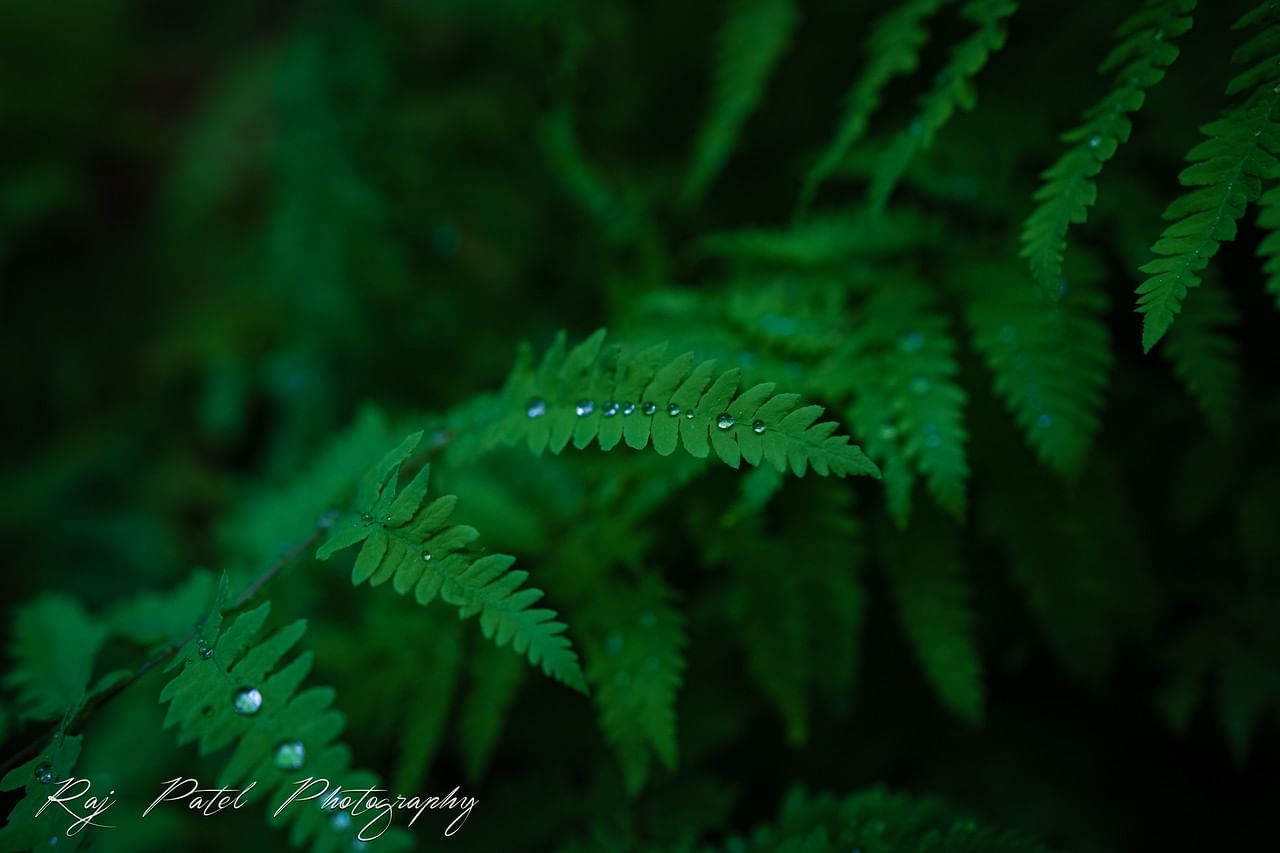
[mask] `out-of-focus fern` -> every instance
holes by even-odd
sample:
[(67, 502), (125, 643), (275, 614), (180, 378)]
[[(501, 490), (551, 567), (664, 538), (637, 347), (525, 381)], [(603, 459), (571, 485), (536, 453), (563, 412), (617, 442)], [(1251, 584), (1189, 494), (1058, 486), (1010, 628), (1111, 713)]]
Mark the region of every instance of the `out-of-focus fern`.
[(958, 540), (953, 531), (939, 522), (914, 526), (910, 532), (886, 533), (881, 544), (888, 583), (894, 597), (900, 619), (928, 680), (944, 703), (967, 722), (976, 723), (982, 717), (983, 699), (982, 662), (977, 648), (969, 585)]
[(1128, 116), (1142, 108), (1147, 90), (1158, 84), (1180, 52), (1172, 40), (1190, 29), (1195, 0), (1149, 0), (1143, 8), (1126, 18), (1116, 33), (1119, 41), (1100, 66), (1100, 72), (1115, 71), (1116, 83), (1105, 97), (1085, 111), (1083, 123), (1063, 134), (1062, 140), (1070, 146), (1057, 161), (1042, 174), (1043, 183), (1034, 196), (1037, 206), (1024, 225), (1022, 256), (1028, 259), (1034, 279), (1044, 294), (1056, 299), (1059, 295), (1063, 256), (1069, 225), (1084, 223), (1097, 194), (1095, 178), (1120, 145), (1128, 140), (1133, 124)]
[(554, 610), (532, 607), (542, 596), (540, 589), (520, 588), (528, 575), (523, 570), (509, 570), (515, 558), (504, 554), (478, 556), (469, 548), (479, 532), (464, 525), (447, 526), (457, 500), (452, 494), (425, 504), (430, 468), (425, 465), (402, 490), (397, 487), (401, 466), (416, 449), (423, 435), (420, 431), (409, 436), (366, 473), (360, 484), (353, 511), (342, 516), (316, 554), (324, 561), (338, 551), (360, 544), (352, 575), (353, 585), (369, 582), (373, 587), (389, 581), (399, 595), (412, 594), (422, 606), (439, 596), (445, 603), (458, 607), (461, 617), (479, 616), (481, 631), (499, 646), (509, 645), (548, 675), (583, 693), (586, 686), (577, 657)]
[(939, 130), (945, 125), (957, 109), (970, 110), (975, 106), (977, 97), (973, 79), (985, 66), (991, 55), (1003, 47), (1006, 36), (1005, 21), (1017, 8), (1017, 0), (969, 0), (962, 9), (962, 15), (977, 27), (976, 31), (954, 47), (947, 62), (938, 73), (929, 92), (922, 96), (917, 113), (910, 125), (893, 138), (881, 156), (878, 168), (872, 177), (869, 194), (873, 209), (883, 209), (902, 175), (917, 152), (930, 146)]
[(106, 636), (106, 629), (87, 614), (76, 600), (61, 595), (46, 595), (18, 609), (14, 618), (13, 637), (9, 652), (13, 662), (4, 684), (16, 692), (14, 707), (19, 717), (47, 721), (74, 711), (84, 697), (90, 681), (95, 657)]
[(712, 449), (728, 465), (737, 469), (743, 460), (754, 466), (766, 461), (780, 471), (790, 470), (801, 477), (810, 466), (820, 475), (879, 474), (878, 469), (847, 436), (837, 435), (835, 422), (817, 422), (823, 411), (820, 406), (799, 406), (799, 394), (774, 394), (774, 383), (761, 383), (735, 395), (742, 372), (736, 368), (718, 372), (715, 360), (696, 364), (692, 352), (667, 361), (665, 344), (626, 354), (618, 345), (603, 347), (605, 332), (600, 330), (566, 353), (565, 336), (560, 334), (535, 371), (530, 350), (524, 347), (504, 391), (509, 414), (495, 429), (494, 440), (511, 444), (525, 441), (533, 452), (560, 452), (572, 441), (575, 448), (585, 448), (594, 440), (607, 451), (624, 440), (631, 448), (642, 449), (651, 441), (659, 455), (671, 455), (680, 443), (693, 457), (707, 457)]
[(469, 780), (475, 781), (482, 778), (498, 743), (507, 712), (514, 700), (527, 670), (517, 658), (486, 644), (472, 654), (468, 688), (459, 713), (459, 735), (464, 769)]
[(1237, 340), (1232, 334), (1239, 325), (1239, 316), (1226, 293), (1216, 288), (1206, 288), (1191, 295), (1184, 306), (1181, 321), (1170, 330), (1164, 353), (1172, 363), (1175, 373), (1196, 400), (1211, 426), (1222, 437), (1229, 435), (1233, 429), (1240, 381), (1239, 348)]
[(671, 603), (672, 594), (655, 574), (645, 573), (636, 586), (610, 583), (595, 593), (583, 614), (583, 623), (591, 628), (586, 640), (587, 674), (599, 710), (602, 727), (619, 754), (628, 790), (634, 792), (645, 786), (654, 755), (667, 770), (675, 770), (677, 759), (676, 718), (675, 703), (685, 669), (683, 616)]
[(1258, 252), (1264, 259), (1263, 270), (1266, 276), (1266, 290), (1275, 297), (1277, 308), (1280, 308), (1280, 185), (1266, 191), (1259, 200), (1259, 209), (1257, 217), (1257, 225), (1266, 232), (1259, 246)]
[(724, 848), (725, 853), (744, 853), (757, 850), (796, 853), (815, 853), (849, 849), (879, 853), (1046, 853), (1042, 845), (1024, 836), (984, 826), (946, 802), (932, 797), (913, 797), (876, 786), (842, 798), (824, 794), (812, 795), (798, 788), (787, 795), (775, 824), (760, 827), (747, 838), (732, 839)]
[(696, 140), (692, 164), (684, 185), (683, 196), (687, 203), (699, 199), (730, 157), (741, 127), (759, 102), (769, 78), (788, 45), (797, 18), (793, 0), (728, 0), (728, 18), (720, 35), (707, 114)]
[(925, 480), (929, 490), (946, 510), (963, 517), (969, 467), (965, 451), (967, 432), (962, 411), (968, 395), (957, 382), (956, 345), (949, 332), (947, 319), (939, 313), (927, 288), (907, 283), (879, 291), (856, 316), (846, 347), (833, 358), (827, 369), (833, 373), (827, 385), (852, 391), (855, 401), (851, 410), (855, 425), (862, 434), (877, 437), (868, 446), (877, 462), (884, 466), (893, 514), (901, 526), (906, 524), (912, 475), (903, 473), (903, 462), (910, 464)]
[(1180, 183), (1191, 190), (1168, 205), (1162, 217), (1171, 223), (1151, 249), (1157, 257), (1140, 267), (1149, 276), (1138, 286), (1138, 311), (1143, 313), (1143, 347), (1148, 351), (1161, 339), (1174, 320), (1189, 289), (1200, 285), (1200, 276), (1223, 242), (1233, 240), (1248, 204), (1259, 200), (1263, 181), (1277, 174), (1276, 152), (1280, 149), (1280, 114), (1280, 26), (1274, 25), (1279, 14), (1269, 1), (1236, 23), (1238, 29), (1266, 26), (1237, 50), (1231, 61), (1248, 67), (1228, 83), (1227, 95), (1244, 95), (1243, 100), (1200, 129), (1207, 138), (1187, 152), (1188, 167), (1179, 174)]
[(865, 44), (869, 57), (863, 72), (845, 98), (845, 110), (835, 135), (812, 168), (806, 174), (799, 201), (800, 212), (805, 211), (825, 181), (841, 163), (851, 147), (864, 135), (871, 115), (879, 106), (884, 88), (896, 77), (913, 73), (918, 65), (920, 52), (928, 38), (925, 22), (949, 0), (906, 0), (889, 9), (874, 24)]
[[(274, 815), (294, 789), (293, 771), (302, 770), (316, 778), (339, 779), (349, 790), (378, 785), (376, 775), (350, 769), (350, 752), (338, 739), (345, 726), (344, 716), (332, 707), (335, 691), (324, 686), (299, 690), (312, 665), (312, 655), (307, 651), (280, 665), (305, 632), (305, 621), (299, 620), (260, 638), (270, 610), (269, 601), (240, 615), (224, 627), (221, 594), (197, 635), (185, 645), (168, 669), (181, 668), (161, 691), (160, 700), (168, 704), (164, 727), (177, 727), (179, 744), (197, 741), (202, 756), (233, 748), (217, 785), (232, 787), (251, 779), (259, 785), (245, 795), (247, 800), (270, 791), (269, 821), (273, 826), (291, 825), (290, 838), (294, 845), (310, 842), (315, 850), (349, 849), (362, 826), (355, 821), (341, 828), (331, 822), (329, 813), (311, 804), (295, 804)], [(397, 849), (406, 848), (409, 835), (394, 829), (381, 836)]]
[(1101, 318), (1107, 301), (1101, 292), (1086, 280), (1081, 280), (1056, 308), (1023, 286), (1023, 274), (1000, 264), (978, 269), (967, 280), (971, 285), (968, 318), (973, 334), (973, 341), (993, 374), (995, 390), (1004, 401), (1042, 461), (1065, 475), (1077, 470), (1085, 458), (1100, 423), (1100, 409), (1112, 359), (1108, 332)]

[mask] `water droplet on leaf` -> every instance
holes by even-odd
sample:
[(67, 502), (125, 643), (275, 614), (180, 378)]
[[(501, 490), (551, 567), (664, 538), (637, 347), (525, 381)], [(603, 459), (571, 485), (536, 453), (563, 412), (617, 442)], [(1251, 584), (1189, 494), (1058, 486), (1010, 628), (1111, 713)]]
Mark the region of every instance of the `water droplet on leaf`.
[(243, 687), (236, 691), (233, 697), (233, 708), (236, 713), (247, 716), (256, 714), (261, 707), (263, 699), (259, 690), (253, 687)]
[(634, 413), (636, 409), (636, 405), (632, 402), (628, 402), (623, 405), (622, 412), (623, 416), (628, 416)]
[(541, 417), (546, 414), (546, 405), (545, 401), (539, 398), (535, 398), (530, 400), (527, 404), (526, 409), (526, 414), (528, 418), (533, 419)]
[(691, 408), (686, 411), (686, 419), (691, 420), (695, 419), (695, 410)]
[(762, 434), (766, 431), (767, 426), (763, 420), (755, 420), (752, 426), (753, 433)]
[(734, 425), (735, 421), (731, 414), (725, 413), (721, 413), (717, 418), (716, 424), (717, 428), (723, 431), (731, 429)]
[(421, 556), (423, 561), (430, 561), (433, 557), (431, 550), (425, 550), (421, 552)]
[(652, 415), (656, 413), (657, 409), (657, 405), (652, 402), (647, 402), (643, 404), (642, 411), (643, 415)]
[(53, 781), (53, 777), (52, 768), (47, 764), (41, 764), (35, 768), (34, 774), (36, 779), (43, 784), (47, 784)]
[(303, 766), (305, 758), (305, 747), (301, 741), (294, 740), (280, 743), (276, 748), (274, 755), (274, 764), (281, 769), (297, 769)]
[(667, 411), (668, 415), (674, 417), (679, 415), (681, 411), (681, 407), (678, 404), (672, 403), (668, 406)]
[(333, 815), (330, 822), (332, 827), (336, 830), (344, 830), (348, 828), (351, 822), (349, 814), (345, 811), (339, 811)]
[(605, 403), (601, 414), (605, 417), (613, 417), (617, 415), (620, 410), (620, 407), (618, 403), (612, 401)]
[(1095, 134), (1089, 139), (1088, 144), (1091, 149), (1096, 149), (1100, 147), (1102, 140), (1100, 136)]
[(594, 401), (587, 399), (577, 402), (575, 409), (576, 413), (579, 417), (583, 417), (591, 415), (595, 409), (595, 405)]

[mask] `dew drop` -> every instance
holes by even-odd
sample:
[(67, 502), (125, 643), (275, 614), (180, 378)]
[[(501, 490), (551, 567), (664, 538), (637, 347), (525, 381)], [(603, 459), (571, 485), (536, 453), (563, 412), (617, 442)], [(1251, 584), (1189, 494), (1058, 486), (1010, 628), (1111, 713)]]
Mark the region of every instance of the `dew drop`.
[(615, 656), (619, 655), (623, 649), (624, 641), (622, 636), (616, 633), (611, 633), (607, 636), (605, 644), (606, 650), (610, 655)]
[(672, 403), (668, 406), (667, 411), (668, 415), (674, 417), (679, 415), (681, 411), (681, 407), (677, 403)]
[(722, 413), (717, 418), (716, 424), (717, 428), (723, 431), (731, 429), (734, 425), (735, 421), (732, 415), (726, 413)]
[(619, 413), (621, 406), (616, 402), (611, 401), (604, 404), (602, 411), (602, 415), (605, 417), (614, 417)]
[(931, 385), (928, 379), (922, 376), (918, 376), (911, 382), (911, 390), (918, 395), (923, 395), (929, 392)]
[(1091, 149), (1095, 149), (1099, 148), (1102, 142), (1101, 136), (1095, 134), (1089, 139), (1088, 144)]
[(49, 837), (47, 844), (50, 848), (56, 846), (59, 842), (59, 837), (55, 835)]
[(1053, 423), (1053, 419), (1051, 415), (1043, 412), (1037, 419), (1037, 426), (1042, 429), (1050, 427)]
[(205, 660), (209, 660), (213, 658), (214, 652), (212, 648), (205, 646), (199, 650), (200, 657)]
[(651, 416), (655, 414), (657, 410), (657, 405), (652, 402), (645, 402), (642, 407), (642, 413), (645, 415)]
[(259, 690), (253, 687), (243, 687), (236, 691), (233, 697), (233, 708), (236, 713), (248, 716), (256, 714), (261, 707), (263, 699)]
[(53, 781), (53, 777), (52, 768), (47, 764), (41, 764), (35, 768), (34, 774), (36, 779), (43, 784), (47, 784)]
[(350, 815), (345, 811), (339, 811), (333, 815), (330, 822), (333, 829), (340, 831), (347, 829), (351, 824)]
[(925, 336), (920, 332), (914, 331), (902, 337), (901, 344), (902, 352), (913, 353), (919, 352), (923, 347), (925, 342)]
[(691, 409), (687, 410), (685, 415), (687, 420), (693, 420), (696, 415), (694, 409), (690, 408)]
[(274, 754), (274, 764), (281, 769), (297, 769), (303, 766), (305, 758), (305, 747), (301, 741), (295, 740), (280, 743), (276, 748)]
[(432, 552), (429, 550), (425, 550), (421, 552), (421, 557), (424, 562), (432, 560), (433, 556)]
[(634, 413), (636, 409), (636, 405), (632, 402), (628, 402), (623, 405), (622, 412), (623, 416), (628, 416)]
[(580, 417), (585, 417), (591, 415), (595, 409), (595, 404), (593, 400), (585, 399), (578, 402), (575, 408), (576, 414)]
[(1059, 276), (1058, 293), (1059, 298), (1065, 296), (1068, 286), (1065, 276)]
[(752, 425), (753, 432), (757, 434), (763, 434), (766, 430), (767, 426), (763, 420), (756, 420)]
[(547, 410), (546, 404), (544, 400), (540, 398), (534, 398), (529, 401), (526, 406), (526, 414), (528, 418), (535, 419), (544, 416)]
[(366, 512), (362, 514), (361, 519), (364, 524), (367, 525), (371, 524), (373, 520), (372, 514)]

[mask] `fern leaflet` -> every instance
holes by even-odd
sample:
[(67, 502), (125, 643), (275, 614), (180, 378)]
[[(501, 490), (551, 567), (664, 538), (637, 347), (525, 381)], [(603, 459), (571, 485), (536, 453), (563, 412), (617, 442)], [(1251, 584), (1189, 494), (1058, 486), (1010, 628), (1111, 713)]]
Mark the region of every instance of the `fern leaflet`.
[(864, 135), (871, 115), (879, 106), (883, 89), (893, 78), (913, 72), (918, 66), (920, 52), (927, 39), (926, 22), (948, 0), (907, 0), (888, 11), (876, 22), (865, 44), (870, 57), (865, 69), (846, 97), (845, 113), (834, 137), (805, 177), (798, 206), (801, 212), (806, 210), (821, 187), (841, 163), (851, 147)]
[(1006, 38), (1005, 21), (1017, 8), (1017, 0), (971, 0), (963, 7), (962, 15), (976, 25), (977, 30), (954, 48), (947, 62), (937, 75), (929, 92), (922, 96), (915, 119), (891, 141), (881, 156), (878, 169), (873, 173), (869, 194), (873, 209), (883, 210), (894, 189), (916, 153), (930, 146), (939, 130), (947, 123), (957, 109), (970, 110), (976, 103), (976, 91), (972, 80), (984, 67), (992, 54), (1002, 49)]
[(769, 78), (787, 46), (795, 23), (796, 13), (793, 0), (730, 0), (729, 17), (720, 35), (708, 114), (697, 136), (692, 165), (682, 190), (685, 202), (693, 202), (699, 199), (730, 157), (740, 129), (759, 101)]
[(1186, 159), (1192, 163), (1179, 174), (1179, 182), (1192, 190), (1169, 204), (1162, 217), (1171, 222), (1151, 250), (1157, 257), (1139, 268), (1149, 276), (1138, 288), (1138, 311), (1143, 314), (1143, 347), (1149, 352), (1171, 326), (1189, 289), (1200, 285), (1200, 276), (1223, 242), (1233, 240), (1248, 204), (1259, 199), (1262, 180), (1277, 173), (1276, 151), (1280, 149), (1280, 130), (1275, 115), (1280, 102), (1280, 26), (1272, 23), (1277, 14), (1269, 2), (1237, 23), (1237, 29), (1267, 22), (1267, 28), (1240, 47), (1231, 58), (1234, 63), (1251, 65), (1228, 83), (1227, 95), (1246, 93), (1244, 101), (1200, 129), (1207, 138), (1189, 150)]
[(1084, 113), (1084, 121), (1061, 137), (1070, 146), (1054, 164), (1042, 173), (1043, 183), (1034, 195), (1037, 206), (1023, 227), (1021, 255), (1028, 259), (1034, 280), (1045, 295), (1058, 299), (1067, 232), (1071, 224), (1084, 223), (1097, 195), (1095, 179), (1104, 164), (1113, 157), (1119, 145), (1127, 141), (1133, 125), (1128, 115), (1141, 109), (1146, 91), (1160, 82), (1180, 51), (1171, 41), (1190, 29), (1195, 0), (1150, 0), (1143, 8), (1126, 19), (1116, 34), (1121, 39), (1101, 65), (1100, 71), (1115, 71), (1117, 83), (1107, 95)]
[(60, 728), (49, 744), (33, 759), (14, 768), (0, 780), (0, 791), (23, 790), (23, 797), (13, 808), (0, 832), (0, 851), (28, 851), (53, 848), (62, 849), (79, 847), (86, 839), (88, 832), (67, 836), (68, 820), (61, 808), (45, 809), (48, 798), (60, 783), (70, 778), (81, 751), (83, 736), (67, 734)]
[[(291, 821), (290, 840), (296, 845), (309, 841), (319, 850), (349, 849), (361, 827), (335, 828), (324, 809), (295, 804), (275, 815), (296, 786), (293, 771), (303, 769), (310, 776), (332, 780), (352, 789), (378, 785), (372, 773), (349, 770), (350, 751), (337, 740), (346, 725), (343, 715), (332, 707), (335, 692), (329, 687), (300, 688), (311, 668), (313, 656), (307, 651), (280, 665), (307, 629), (302, 619), (260, 638), (271, 608), (268, 602), (240, 615), (223, 628), (221, 596), (195, 639), (187, 643), (169, 667), (181, 669), (163, 688), (159, 700), (168, 704), (164, 727), (178, 727), (178, 743), (198, 742), (200, 754), (207, 755), (233, 747), (217, 784), (231, 788), (251, 779), (259, 786), (245, 795), (251, 799), (260, 791), (271, 792), (269, 823), (279, 826)], [(408, 835), (394, 829), (385, 835), (397, 849), (407, 846)]]
[(16, 691), (15, 708), (19, 716), (27, 719), (46, 720), (60, 717), (74, 710), (83, 698), (90, 679), (96, 654), (106, 636), (106, 630), (88, 615), (76, 600), (60, 595), (47, 595), (18, 609), (14, 621), (13, 640), (9, 650), (14, 666), (5, 679), (5, 685)]
[(817, 421), (824, 410), (817, 405), (799, 406), (799, 394), (774, 394), (775, 383), (761, 383), (736, 394), (742, 371), (735, 368), (719, 373), (715, 360), (696, 363), (692, 352), (666, 361), (664, 344), (627, 354), (617, 344), (604, 348), (605, 330), (599, 330), (567, 353), (564, 333), (558, 336), (535, 371), (530, 350), (523, 348), (504, 391), (509, 415), (496, 426), (492, 440), (512, 444), (524, 441), (535, 454), (547, 449), (559, 454), (571, 441), (580, 450), (594, 441), (608, 451), (625, 439), (627, 446), (641, 450), (651, 442), (658, 455), (670, 456), (681, 443), (692, 456), (705, 459), (712, 451), (730, 467), (767, 462), (778, 470), (802, 476), (810, 466), (820, 475), (879, 474), (878, 469), (846, 435), (836, 435), (837, 424)]
[(1263, 270), (1266, 276), (1266, 290), (1274, 296), (1277, 308), (1280, 309), (1280, 185), (1266, 191), (1259, 200), (1259, 211), (1257, 217), (1257, 224), (1264, 232), (1264, 236), (1259, 246), (1258, 253), (1265, 259)]
[(477, 557), (468, 547), (478, 536), (476, 529), (462, 525), (446, 526), (457, 500), (452, 494), (425, 504), (430, 466), (423, 466), (407, 486), (397, 490), (400, 468), (420, 443), (422, 432), (410, 435), (363, 476), (353, 511), (341, 518), (316, 554), (323, 561), (338, 551), (360, 544), (351, 579), (355, 586), (368, 581), (372, 587), (389, 581), (401, 596), (412, 590), (417, 601), (425, 606), (438, 596), (446, 603), (458, 607), (461, 618), (479, 616), (482, 633), (501, 647), (510, 643), (516, 653), (524, 655), (548, 675), (583, 693), (585, 684), (577, 656), (553, 610), (532, 607), (543, 595), (539, 589), (519, 589), (528, 576), (523, 570), (509, 570), (515, 558), (501, 553)]
[(1212, 428), (1223, 438), (1232, 432), (1240, 381), (1239, 348), (1236, 338), (1228, 332), (1239, 326), (1239, 316), (1226, 293), (1218, 289), (1206, 289), (1199, 291), (1185, 303), (1181, 322), (1170, 330), (1164, 353), (1171, 362), (1175, 373), (1195, 399)]

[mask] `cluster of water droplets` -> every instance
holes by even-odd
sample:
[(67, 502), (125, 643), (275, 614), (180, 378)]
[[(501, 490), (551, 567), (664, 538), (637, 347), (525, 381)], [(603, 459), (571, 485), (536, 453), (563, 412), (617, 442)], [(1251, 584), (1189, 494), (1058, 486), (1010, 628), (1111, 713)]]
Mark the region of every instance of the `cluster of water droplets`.
[(197, 651), (201, 658), (205, 660), (209, 660), (213, 657), (214, 653), (212, 648), (207, 641), (202, 636), (196, 640), (196, 645)]
[(46, 763), (41, 763), (34, 769), (34, 775), (37, 781), (43, 784), (49, 784), (53, 782), (54, 778), (52, 767)]
[[(637, 403), (629, 401), (619, 402), (610, 400), (604, 403), (600, 409), (601, 417), (612, 418), (621, 415), (625, 417), (639, 412), (646, 416), (653, 417), (659, 410), (658, 404), (651, 402)], [(543, 398), (532, 398), (527, 403), (525, 409), (526, 416), (531, 420), (545, 417), (548, 412), (548, 404)], [(678, 403), (670, 402), (665, 410), (670, 417), (678, 417), (683, 413), (686, 419), (693, 420), (698, 416), (694, 407), (685, 409)], [(583, 399), (574, 404), (575, 414), (579, 417), (588, 417), (596, 412), (596, 402), (590, 399)], [(727, 431), (735, 427), (736, 421), (732, 414), (725, 412), (718, 415), (715, 420), (716, 427), (722, 431)], [(764, 434), (768, 425), (762, 420), (756, 419), (750, 427), (757, 434)], [(364, 522), (369, 523), (373, 520), (366, 514)], [(430, 559), (425, 551), (423, 559)]]

